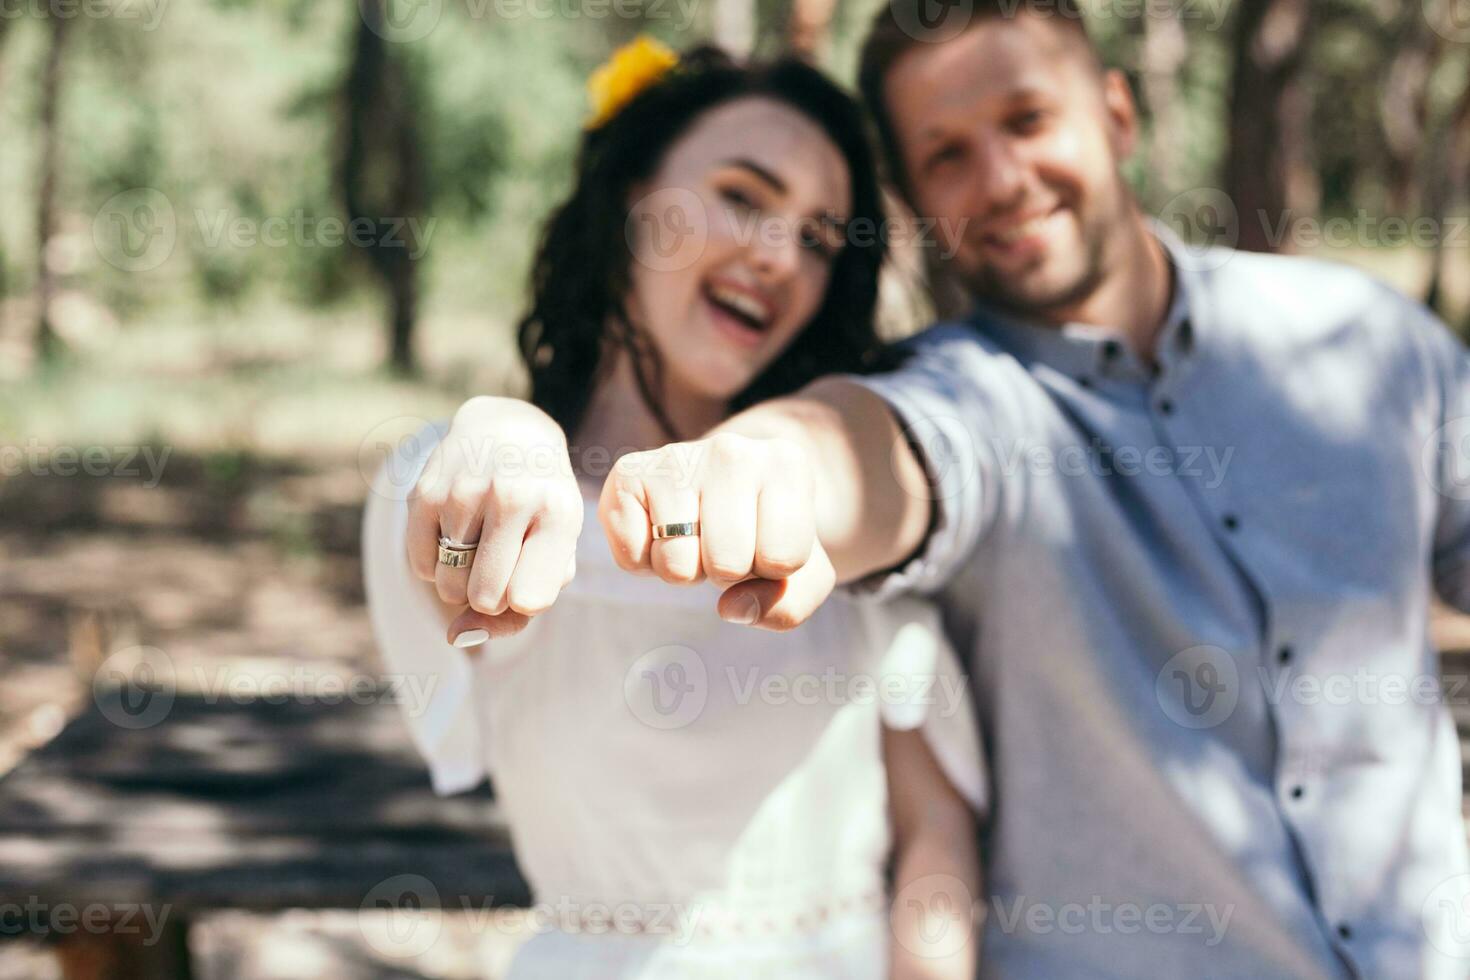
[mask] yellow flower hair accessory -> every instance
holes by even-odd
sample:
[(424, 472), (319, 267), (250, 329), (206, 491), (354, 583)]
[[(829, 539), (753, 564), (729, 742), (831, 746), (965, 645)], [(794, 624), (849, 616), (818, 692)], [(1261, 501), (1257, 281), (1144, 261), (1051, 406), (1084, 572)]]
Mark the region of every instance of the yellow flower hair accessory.
[(586, 125), (587, 129), (596, 129), (616, 115), (625, 105), (646, 88), (656, 82), (678, 63), (678, 55), (660, 42), (641, 34), (638, 38), (615, 51), (611, 58), (591, 75), (586, 87), (593, 111)]

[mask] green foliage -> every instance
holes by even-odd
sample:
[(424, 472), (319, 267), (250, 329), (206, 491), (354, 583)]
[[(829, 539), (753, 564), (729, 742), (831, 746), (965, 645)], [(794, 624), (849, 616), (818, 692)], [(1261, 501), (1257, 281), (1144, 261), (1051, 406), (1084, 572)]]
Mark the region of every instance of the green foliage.
[[(86, 293), (127, 322), (168, 308), (247, 311), (267, 299), (319, 310), (373, 302), (377, 287), (350, 247), (325, 243), (324, 225), (343, 215), (334, 176), (340, 137), (340, 93), (360, 0), (209, 0), (120, 4), (143, 17), (77, 18), (70, 36), (62, 111), (60, 286)], [(544, 215), (565, 188), (583, 114), (585, 78), (613, 47), (644, 28), (680, 48), (709, 37), (715, 0), (680, 8), (669, 0), (641, 0), (644, 20), (608, 16), (609, 0), (435, 0), (441, 16), (426, 37), (388, 44), (408, 73), (417, 104), (428, 188), (429, 249), (420, 268), (425, 310), (471, 314), (502, 330), (522, 303), (525, 271)], [(1311, 50), (1312, 140), (1324, 213), (1383, 206), (1384, 156), (1378, 95), (1409, 16), (1373, 0), (1322, 0)], [(1180, 106), (1172, 132), (1159, 132), (1142, 97), (1144, 143), (1169, 141), (1176, 169), (1168, 183), (1152, 180), (1141, 160), (1129, 173), (1151, 208), (1184, 188), (1219, 186), (1226, 140), (1231, 38), (1225, 0), (1185, 5), (1189, 53), (1174, 81)], [(37, 16), (9, 23), (0, 52), (0, 293), (24, 296), (35, 283), (36, 114), (47, 30)], [(178, 240), (167, 260), (145, 270), (120, 269), (94, 244), (93, 225), (110, 198), (139, 187), (160, 190), (172, 207)], [(1094, 1), (1093, 31), (1109, 62), (1136, 74), (1145, 25), (1139, 12), (1163, 10), (1160, 2)], [(852, 83), (860, 42), (880, 0), (845, 0), (835, 10), (826, 60), (840, 80)], [(1463, 90), (1470, 49), (1449, 43), (1431, 85), (1430, 126), (1447, 115)], [(755, 0), (758, 51), (779, 50), (792, 0)], [(284, 226), (279, 241), (262, 242), (271, 221)], [(675, 9), (693, 14), (687, 25), (669, 13)]]
[[(340, 136), (339, 91), (357, 15), (355, 0), (214, 0), (203, 4), (169, 4), (151, 31), (136, 20), (77, 18), (68, 52), (63, 109), (61, 227), (69, 242), (63, 285), (84, 290), (125, 316), (141, 315), (170, 303), (238, 307), (265, 293), (278, 293), (305, 305), (333, 304), (372, 287), (346, 246), (333, 244), (325, 222), (343, 216), (333, 178)], [(532, 20), (497, 21), (489, 3), (467, 9), (449, 5), (436, 29), (424, 39), (390, 46), (406, 67), (417, 97), (433, 224), (426, 264), (436, 291), (457, 303), (502, 302), (516, 297), (536, 224), (562, 186), (579, 127), (584, 74), (604, 53), (591, 26)], [(7, 135), (0, 156), (0, 204), (9, 219), (0, 226), (0, 253), (8, 256), (8, 292), (24, 292), (35, 280), (34, 217), (37, 79), (44, 52), (44, 24), (28, 19), (11, 30), (4, 56), (0, 127)], [(178, 242), (165, 262), (143, 271), (114, 268), (92, 241), (93, 220), (114, 195), (139, 188), (161, 190), (172, 207)]]

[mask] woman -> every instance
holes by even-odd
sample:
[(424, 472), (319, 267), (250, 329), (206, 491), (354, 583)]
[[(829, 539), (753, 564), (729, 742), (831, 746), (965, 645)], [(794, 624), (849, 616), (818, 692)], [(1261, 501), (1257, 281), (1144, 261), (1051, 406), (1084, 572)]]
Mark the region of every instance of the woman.
[[(681, 59), (640, 40), (593, 79), (603, 97), (581, 147), (574, 191), (549, 222), (532, 274), (532, 303), (519, 334), (532, 383), (531, 400), (473, 399), (441, 441), (436, 429), (381, 473), (365, 517), (365, 563), (371, 616), (385, 657), (395, 670), (433, 673), (433, 705), (409, 723), (440, 793), (468, 789), (490, 774), (537, 901), (536, 934), (517, 952), (512, 977), (970, 977), (974, 951), (960, 927), (979, 884), (972, 821), (984, 798), (976, 727), (959, 670), (927, 605), (874, 606), (834, 598), (799, 631), (767, 634), (720, 621), (709, 583), (682, 590), (619, 571), (601, 534), (578, 535), (616, 458), (703, 431), (748, 403), (789, 392), (825, 372), (862, 370), (878, 360), (873, 321), (882, 239), (844, 230), (882, 222), (880, 195), (857, 107), (818, 71), (795, 61), (740, 68), (706, 48)], [(891, 856), (899, 895), (891, 926), (884, 873)]]

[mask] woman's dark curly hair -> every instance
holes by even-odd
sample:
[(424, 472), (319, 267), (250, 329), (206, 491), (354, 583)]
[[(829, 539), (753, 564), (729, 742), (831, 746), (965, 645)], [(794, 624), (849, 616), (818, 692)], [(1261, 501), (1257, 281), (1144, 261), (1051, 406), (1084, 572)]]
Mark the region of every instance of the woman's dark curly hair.
[(730, 404), (732, 411), (790, 392), (827, 373), (868, 370), (878, 365), (880, 347), (874, 325), (879, 270), (884, 257), (882, 198), (859, 105), (818, 70), (793, 58), (739, 67), (716, 48), (702, 47), (682, 55), (678, 65), (623, 106), (607, 123), (584, 134), (577, 161), (575, 188), (546, 224), (531, 275), (531, 306), (519, 324), (519, 346), (531, 378), (531, 401), (550, 414), (571, 438), (581, 422), (606, 351), (623, 348), (630, 356), (641, 395), (672, 441), (694, 434), (675, 432), (658, 400), (663, 371), (646, 337), (629, 322), (625, 306), (632, 256), (625, 230), (633, 187), (653, 177), (671, 145), (707, 110), (735, 99), (760, 95), (787, 104), (814, 121), (839, 149), (849, 169), (852, 192), (851, 227), (872, 232), (848, 237), (833, 263), (829, 285), (820, 310), (790, 346)]

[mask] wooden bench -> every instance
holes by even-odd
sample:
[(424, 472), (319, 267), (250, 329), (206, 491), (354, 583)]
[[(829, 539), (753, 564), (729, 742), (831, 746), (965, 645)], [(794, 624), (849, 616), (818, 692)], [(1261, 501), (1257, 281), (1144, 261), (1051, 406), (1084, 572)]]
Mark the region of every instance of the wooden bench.
[(191, 917), (212, 910), (349, 909), (431, 906), (474, 909), (530, 903), (528, 891), (511, 855), (505, 824), (488, 789), (448, 799), (434, 796), (394, 704), (358, 697), (332, 704), (219, 698), (119, 689), (101, 691), (61, 733), (0, 781), (0, 935), (38, 934), (55, 945), (68, 978), (188, 978), (188, 927)]

